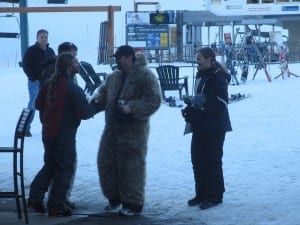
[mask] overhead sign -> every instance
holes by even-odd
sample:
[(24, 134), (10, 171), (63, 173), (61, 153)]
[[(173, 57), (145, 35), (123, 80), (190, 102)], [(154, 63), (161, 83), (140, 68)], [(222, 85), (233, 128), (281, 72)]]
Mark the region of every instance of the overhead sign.
[(157, 12), (151, 12), (150, 15), (150, 24), (175, 24), (175, 11), (173, 10), (167, 10), (169, 11)]
[(169, 26), (167, 25), (127, 25), (127, 44), (128, 44), (134, 47), (142, 48), (146, 47), (151, 48), (167, 48), (169, 45)]
[(150, 23), (153, 24), (170, 24), (171, 22), (169, 18), (169, 14), (166, 12), (160, 13), (162, 12), (157, 12), (155, 13), (150, 13)]

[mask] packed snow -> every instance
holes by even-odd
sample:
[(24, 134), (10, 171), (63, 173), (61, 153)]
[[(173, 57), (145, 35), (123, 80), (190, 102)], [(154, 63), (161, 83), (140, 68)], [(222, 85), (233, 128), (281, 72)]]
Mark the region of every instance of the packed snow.
[[(190, 153), (191, 134), (183, 135), (185, 122), (181, 116), (180, 107), (170, 107), (166, 104), (162, 104), (159, 110), (152, 116), (147, 159), (146, 203), (143, 214), (155, 217), (184, 219), (188, 224), (227, 225), (300, 225), (299, 205), (300, 199), (300, 118), (300, 79), (293, 76), (275, 79), (268, 83), (263, 70), (259, 70), (254, 80), (255, 68), (251, 67), (246, 85), (229, 85), (229, 94), (241, 93), (252, 95), (248, 98), (228, 105), (233, 131), (227, 134), (224, 146), (223, 166), (226, 192), (222, 204), (207, 210), (187, 206), (187, 200), (194, 196), (194, 185)], [(99, 142), (104, 125), (104, 114), (100, 113), (86, 121), (82, 121), (77, 134), (77, 146), (78, 160), (76, 177), (71, 199), (77, 206), (77, 212), (101, 212), (106, 202), (99, 185), (96, 160)], [(0, 66), (0, 146), (12, 145), (15, 126), (22, 108), (26, 107), (28, 102), (27, 79), (18, 63), (20, 59), (20, 40), (12, 40), (0, 39)], [(62, 15), (49, 17), (39, 14), (32, 14), (29, 19), (30, 27), (30, 44), (34, 43), (36, 30), (40, 28), (49, 29), (49, 41), (54, 50), (62, 41), (72, 41), (79, 46), (78, 58), (92, 63), (97, 72), (111, 72), (110, 67), (105, 65), (96, 65), (99, 25), (102, 19), (96, 13), (91, 13), (92, 19), (85, 18), (86, 26), (82, 20), (75, 20), (76, 13), (66, 14), (65, 26), (59, 26), (58, 22), (49, 23)], [(31, 129), (33, 136), (25, 140), (25, 182), (27, 195), (31, 181), (43, 164), (43, 148), (41, 138), (41, 126), (37, 113)], [(0, 154), (0, 189), (8, 189), (12, 186), (11, 171), (11, 158)], [(192, 83), (197, 67), (189, 63), (173, 63), (180, 66), (180, 75), (189, 75), (189, 91), (192, 92)], [(273, 78), (280, 73), (279, 64), (266, 66)], [(116, 30), (117, 45), (124, 44), (124, 28)], [(300, 75), (300, 64), (290, 64), (290, 71)], [(178, 92), (170, 91), (166, 95), (175, 97), (178, 104), (184, 104), (178, 100)], [(122, 9), (122, 15), (127, 10), (134, 10), (132, 4)], [(154, 73), (157, 64), (149, 64)], [(124, 18), (118, 21), (124, 25)], [(120, 1), (112, 1), (114, 6)], [(84, 85), (79, 77), (79, 84)], [(173, 9), (177, 8), (174, 2)], [(161, 5), (166, 9), (167, 5)], [(78, 29), (73, 27), (77, 24)]]
[[(197, 207), (188, 207), (186, 203), (188, 199), (194, 196), (194, 185), (192, 169), (190, 158), (190, 145), (191, 135), (183, 135), (184, 124), (179, 107), (170, 107), (166, 104), (162, 104), (160, 108), (151, 119), (151, 127), (147, 160), (146, 202), (143, 214), (162, 217), (183, 218), (191, 221), (200, 221), (212, 225), (295, 225), (300, 224), (299, 206), (300, 196), (300, 177), (299, 173), (300, 153), (300, 145), (299, 94), (300, 78), (293, 77), (277, 78), (268, 83), (263, 71), (259, 71), (256, 78), (252, 81), (253, 68), (250, 72), (247, 84), (236, 86), (229, 85), (229, 94), (240, 93), (251, 94), (250, 98), (234, 103), (229, 104), (229, 109), (233, 131), (227, 134), (224, 147), (223, 165), (226, 190), (223, 204), (208, 210), (201, 210)], [(77, 139), (78, 164), (76, 177), (71, 199), (76, 203), (78, 211), (91, 212), (100, 212), (106, 201), (101, 192), (99, 185), (96, 160), (99, 142), (104, 124), (104, 113), (99, 113), (91, 119), (82, 122), (78, 130)], [(1, 129), (0, 134), (1, 146), (11, 145), (16, 121), (23, 107), (26, 107), (28, 97), (27, 88), (27, 80), (20, 67), (1, 68), (0, 81), (1, 85), (0, 92), (1, 115), (0, 120)], [(25, 147), (25, 181), (27, 194), (31, 180), (42, 166), (43, 156), (43, 148), (41, 140), (41, 125), (37, 115), (32, 125), (33, 137), (26, 138)], [(0, 155), (1, 165), (0, 175), (2, 188), (9, 188), (12, 181), (8, 170), (11, 162), (8, 157)], [(193, 67), (181, 67), (182, 73), (189, 74), (191, 84), (193, 76)], [(274, 77), (280, 71), (278, 65), (273, 65), (268, 67)], [(109, 71), (109, 67), (93, 65), (97, 71)], [(176, 97), (177, 103), (182, 104), (178, 99), (178, 92), (170, 92), (166, 95)], [(300, 65), (294, 64), (289, 66), (293, 72), (299, 71)], [(155, 64), (150, 64), (154, 72)]]

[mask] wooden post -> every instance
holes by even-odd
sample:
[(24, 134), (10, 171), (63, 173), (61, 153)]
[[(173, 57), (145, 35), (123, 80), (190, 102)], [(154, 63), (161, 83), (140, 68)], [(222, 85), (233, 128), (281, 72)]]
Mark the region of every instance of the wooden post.
[(104, 12), (102, 11), (107, 12), (108, 16), (108, 56), (112, 55), (113, 53), (114, 41), (114, 12), (117, 11), (121, 11), (121, 6), (69, 6), (67, 7), (0, 7), (0, 13), (35, 13), (56, 12)]
[(107, 16), (108, 14), (108, 46), (107, 53), (108, 55), (107, 60), (109, 61), (111, 55), (113, 54), (114, 50), (114, 16), (113, 11), (111, 7), (112, 6), (109, 6)]
[(100, 12), (106, 12), (108, 11), (110, 7), (112, 8), (112, 11), (121, 11), (121, 6), (68, 6), (63, 6), (65, 7), (0, 7), (0, 13), (35, 13), (54, 12)]

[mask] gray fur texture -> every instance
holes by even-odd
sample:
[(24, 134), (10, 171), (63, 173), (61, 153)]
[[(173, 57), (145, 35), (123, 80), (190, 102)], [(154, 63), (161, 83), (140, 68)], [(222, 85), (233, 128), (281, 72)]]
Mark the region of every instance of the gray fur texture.
[(115, 115), (117, 94), (121, 84), (121, 71), (115, 70), (107, 79), (93, 98), (97, 99), (98, 103), (105, 112), (105, 126), (99, 146), (98, 157), (98, 169), (101, 187), (104, 195), (108, 200), (118, 200), (123, 203), (127, 203), (144, 206), (144, 192), (146, 172), (146, 163), (147, 145), (149, 133), (149, 120), (151, 115), (157, 111), (161, 103), (161, 94), (158, 82), (151, 70), (147, 68), (147, 62), (143, 54), (137, 54), (137, 59), (131, 72), (128, 76), (121, 92), (119, 98), (129, 104), (132, 112), (128, 120), (121, 122), (116, 120)]

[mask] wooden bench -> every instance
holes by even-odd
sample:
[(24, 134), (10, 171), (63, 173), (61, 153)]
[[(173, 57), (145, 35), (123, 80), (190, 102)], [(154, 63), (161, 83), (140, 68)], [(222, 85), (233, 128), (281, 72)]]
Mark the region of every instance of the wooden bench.
[[(162, 93), (164, 99), (166, 98), (165, 93), (165, 91), (178, 90), (180, 99), (182, 99), (182, 90), (184, 87), (186, 95), (188, 95), (188, 76), (180, 77), (179, 76), (179, 68), (178, 66), (170, 65), (163, 65), (156, 68), (156, 69), (158, 76)], [(183, 80), (182, 81), (182, 82), (179, 81)]]

